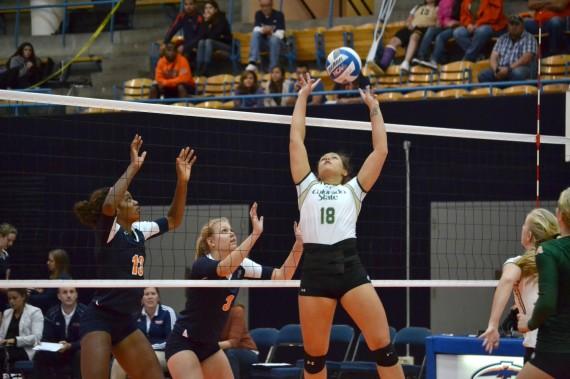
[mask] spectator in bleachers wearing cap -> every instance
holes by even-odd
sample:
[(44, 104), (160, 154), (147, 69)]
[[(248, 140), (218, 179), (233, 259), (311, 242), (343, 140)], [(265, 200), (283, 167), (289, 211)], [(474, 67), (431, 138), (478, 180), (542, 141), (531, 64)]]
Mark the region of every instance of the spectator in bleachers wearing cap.
[(195, 93), (195, 85), (189, 63), (183, 55), (178, 53), (173, 43), (167, 43), (165, 49), (164, 54), (158, 61), (155, 71), (155, 78), (156, 84), (153, 84), (150, 95), (151, 98), (157, 98), (161, 97), (170, 98), (185, 98)]
[(565, 42), (565, 32), (568, 28), (568, 17), (570, 17), (570, 0), (528, 0), (528, 8), (534, 11), (534, 18), (525, 20), (525, 29), (532, 34), (538, 34), (538, 29), (539, 23), (542, 23), (542, 33), (548, 33), (547, 43), (549, 52), (545, 55), (552, 55), (565, 53), (567, 45)]
[[(159, 289), (154, 287), (148, 287), (144, 289), (142, 300), (142, 310), (137, 319), (137, 328), (142, 331), (149, 341), (154, 351), (163, 370), (167, 373), (167, 368), (165, 356), (165, 351), (166, 341), (172, 330), (177, 318), (174, 309), (161, 303)], [(112, 366), (110, 379), (127, 379), (127, 374), (115, 358)]]
[[(336, 82), (333, 89), (335, 91), (343, 90), (347, 91), (352, 90), (365, 89), (370, 86), (370, 80), (365, 76), (361, 73), (357, 79), (351, 82), (346, 83), (342, 84)], [(340, 94), (334, 95), (337, 104), (359, 104), (363, 103), (362, 98), (359, 92), (354, 92), (356, 93)]]
[(490, 68), (482, 71), (478, 76), (479, 82), (510, 81), (526, 80), (533, 77), (537, 50), (537, 43), (535, 37), (524, 29), (523, 19), (516, 15), (509, 18), (508, 27), (508, 33), (504, 34), (497, 40), (490, 57)]
[(164, 46), (171, 41), (173, 36), (181, 29), (183, 30), (184, 43), (181, 47), (179, 52), (183, 54), (190, 64), (194, 64), (199, 41), (205, 36), (205, 22), (203, 17), (195, 3), (195, 0), (184, 0), (183, 11), (179, 13), (169, 28), (164, 39)]
[[(241, 75), (239, 84), (235, 92), (235, 95), (257, 95), (265, 93), (259, 84), (257, 75), (255, 71), (251, 71), (245, 70)], [(243, 108), (264, 107), (264, 101), (263, 97), (253, 98), (240, 98), (234, 100), (234, 106), (237, 108)]]
[(251, 38), (249, 56), (249, 63), (245, 70), (253, 71), (257, 71), (257, 66), (261, 60), (260, 55), (261, 51), (265, 50), (269, 52), (269, 67), (276, 67), (279, 63), (279, 57), (283, 40), (285, 36), (285, 20), (283, 12), (273, 9), (273, 0), (259, 0), (260, 9), (255, 14), (253, 32)]
[(54, 352), (50, 351), (38, 351), (34, 357), (34, 375), (35, 379), (58, 379), (70, 373), (73, 379), (81, 379), (80, 364), (80, 320), (86, 308), (85, 304), (78, 303), (78, 295), (77, 290), (73, 287), (64, 287), (57, 289), (57, 296), (59, 303), (51, 308), (46, 312), (42, 340), (44, 342), (58, 343), (62, 346), (58, 351)]
[[(312, 105), (316, 105), (323, 104), (326, 100), (325, 95), (311, 94), (308, 98), (308, 104)], [(305, 77), (309, 73), (309, 69), (307, 65), (303, 63), (298, 63), (296, 70), (296, 74), (297, 78)], [(297, 79), (289, 84), (289, 89), (288, 87), (287, 93), (296, 94), (302, 86), (300, 81)], [(291, 106), (295, 104), (296, 100), (296, 96), (285, 97), (285, 105)], [(316, 86), (312, 92), (325, 91), (324, 85), (321, 80)]]
[(406, 26), (396, 32), (396, 35), (392, 38), (384, 49), (378, 64), (384, 71), (390, 65), (396, 53), (396, 49), (400, 46), (405, 46), (406, 50), (405, 57), (401, 64), (401, 70), (406, 72), (410, 70), (410, 63), (419, 45), (423, 34), (431, 27), (436, 26), (437, 22), (437, 0), (426, 0), (422, 5), (418, 5), (412, 8), (406, 22)]
[(205, 1), (204, 8), (205, 30), (205, 34), (198, 44), (196, 69), (197, 75), (209, 75), (209, 69), (212, 59), (214, 51), (223, 51), (229, 53), (231, 50), (232, 37), (231, 28), (224, 12), (220, 11), (218, 3), (214, 0)]
[(504, 0), (463, 0), (460, 7), (460, 26), (453, 30), (453, 36), (458, 44), (464, 52), (463, 60), (474, 62), (478, 59), (481, 52), (490, 39), (503, 33), (508, 23), (503, 11)]

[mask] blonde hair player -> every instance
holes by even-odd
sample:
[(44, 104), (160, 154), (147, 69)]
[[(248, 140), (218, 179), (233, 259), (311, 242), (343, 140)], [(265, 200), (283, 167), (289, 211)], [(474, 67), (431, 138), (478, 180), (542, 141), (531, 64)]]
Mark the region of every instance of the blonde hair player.
[(390, 340), (388, 322), (384, 308), (359, 259), (356, 247), (356, 223), (363, 199), (379, 177), (388, 152), (386, 131), (378, 103), (369, 89), (360, 91), (363, 101), (369, 108), (372, 127), (372, 150), (355, 178), (348, 180), (348, 166), (338, 153), (330, 152), (321, 157), (318, 164), (318, 176), (311, 172), (306, 148), (304, 144), (306, 130), (305, 117), (308, 97), (319, 81), (315, 81), (308, 76), (299, 78), (301, 85), (293, 114), (289, 142), (291, 175), (297, 187), (301, 231), (303, 235), (305, 259), (303, 265), (299, 298), (299, 309), (305, 353), (304, 378), (327, 378), (325, 363), (329, 345), (330, 329), (338, 301), (361, 330), (369, 347), (375, 353), (378, 373), (382, 378), (404, 378), (397, 354)]
[(539, 287), (539, 295), (532, 316), (529, 321), (527, 315), (518, 314), (518, 330), (523, 333), (538, 329), (537, 341), (534, 355), (517, 376), (518, 379), (570, 379), (569, 369), (570, 355), (570, 213), (570, 188), (566, 188), (560, 195), (556, 212), (561, 234), (560, 238), (541, 243), (537, 250), (536, 261), (538, 271)]
[[(498, 329), (500, 318), (512, 292), (514, 296), (516, 310), (521, 314), (532, 314), (538, 294), (538, 275), (535, 261), (538, 244), (556, 237), (559, 232), (559, 227), (555, 216), (546, 209), (540, 208), (531, 211), (526, 217), (521, 230), (521, 244), (525, 250), (524, 254), (509, 259), (504, 263), (501, 277), (497, 286), (493, 299), (492, 307), (487, 329), (481, 336), (485, 350), (490, 353), (499, 346), (499, 333)], [(525, 334), (523, 344), (525, 348), (524, 362), (528, 361), (535, 349), (537, 330)]]
[[(234, 378), (229, 361), (220, 346), (220, 338), (234, 301), (238, 294), (239, 288), (188, 288), (186, 294), (187, 298), (185, 308), (167, 340), (165, 353), (169, 370), (174, 379), (200, 379), (204, 378), (227, 379)], [(263, 231), (263, 217), (257, 216), (257, 202), (250, 209), (252, 232), (238, 247), (236, 236), (228, 219), (224, 217), (212, 219), (202, 228), (196, 244), (196, 259), (187, 275), (187, 279), (224, 280), (238, 280), (245, 279), (288, 280), (293, 276), (303, 251), (303, 242), (298, 225), (294, 223), (295, 243), (284, 263), (279, 269), (260, 265), (247, 257)]]

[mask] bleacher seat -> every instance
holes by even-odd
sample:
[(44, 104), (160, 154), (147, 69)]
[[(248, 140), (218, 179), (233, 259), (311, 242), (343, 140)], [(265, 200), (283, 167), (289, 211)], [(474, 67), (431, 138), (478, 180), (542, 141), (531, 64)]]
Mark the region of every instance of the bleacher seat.
[(537, 87), (529, 85), (516, 85), (518, 86), (514, 86), (506, 88), (500, 91), (498, 94), (504, 96), (530, 95), (536, 95), (538, 91)]
[(154, 80), (147, 78), (135, 78), (125, 81), (123, 84), (123, 100), (133, 100), (148, 99), (150, 94), (150, 90)]
[(459, 61), (446, 64), (440, 67), (438, 79), (441, 85), (452, 84), (466, 84), (471, 82), (472, 68), (473, 63), (468, 61)]

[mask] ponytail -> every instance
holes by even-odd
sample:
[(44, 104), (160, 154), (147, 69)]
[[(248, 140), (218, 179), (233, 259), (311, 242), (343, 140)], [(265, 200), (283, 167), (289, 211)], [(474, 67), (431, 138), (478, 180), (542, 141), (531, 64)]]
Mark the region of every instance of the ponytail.
[(110, 188), (106, 187), (107, 188), (101, 188), (94, 191), (91, 193), (89, 200), (83, 200), (75, 203), (73, 209), (74, 213), (81, 223), (89, 227), (94, 229), (96, 227), (97, 221), (100, 217), (102, 211), (102, 207), (106, 197), (109, 192)]
[(223, 222), (230, 222), (227, 218), (223, 217), (221, 218), (217, 218), (209, 220), (202, 228), (199, 236), (196, 242), (196, 259), (205, 256), (210, 249), (208, 245), (207, 239), (215, 233), (214, 225), (219, 224)]

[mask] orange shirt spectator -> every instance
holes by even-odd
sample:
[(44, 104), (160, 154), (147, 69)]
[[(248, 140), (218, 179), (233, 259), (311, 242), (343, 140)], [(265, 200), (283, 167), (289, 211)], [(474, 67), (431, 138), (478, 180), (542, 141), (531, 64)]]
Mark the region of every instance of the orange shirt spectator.
[(164, 56), (159, 59), (155, 71), (155, 76), (156, 84), (151, 90), (151, 98), (158, 98), (159, 96), (185, 98), (194, 93), (195, 82), (192, 77), (190, 66), (186, 58), (177, 52), (176, 48), (172, 43), (168, 43), (165, 48)]
[(471, 9), (474, 3), (479, 3), (478, 1), (470, 0), (463, 0), (461, 4), (460, 13), (460, 22), (464, 27), (471, 24), (477, 27), (484, 25), (488, 25), (492, 27), (493, 31), (497, 32), (507, 28), (507, 19), (503, 12), (503, 0), (481, 0), (477, 10)]

